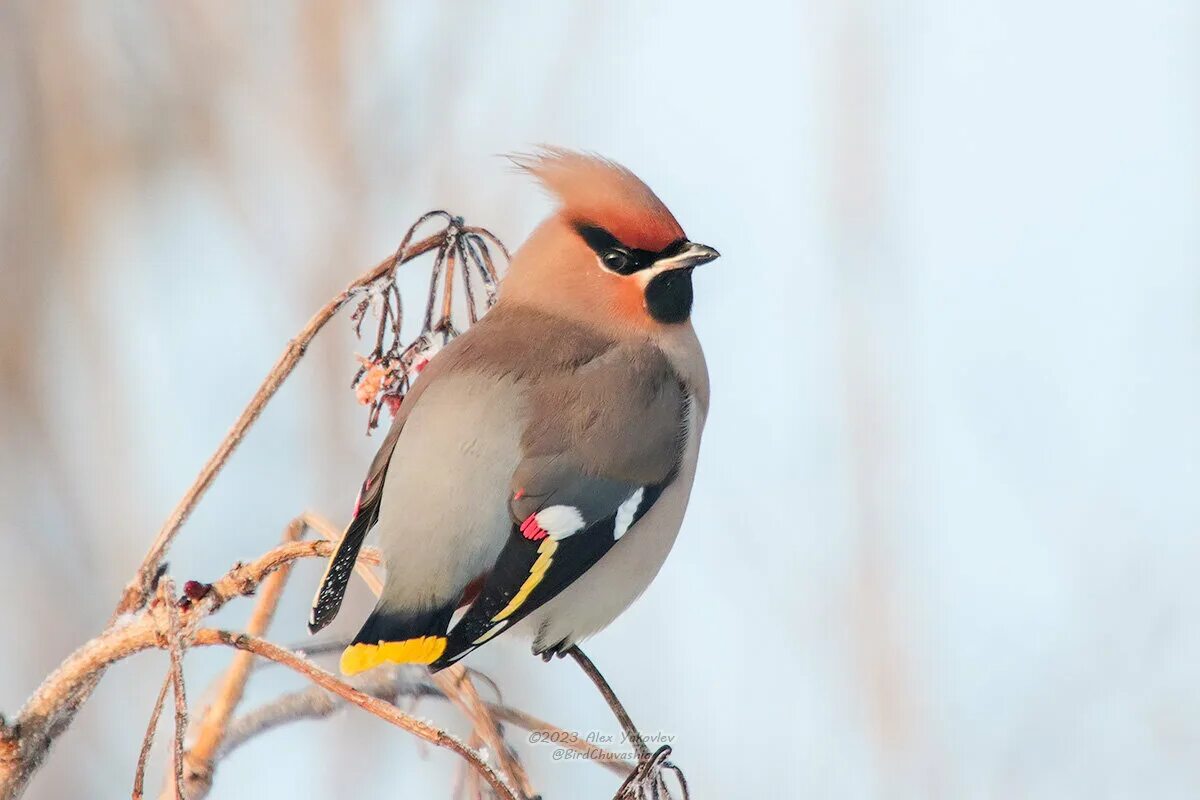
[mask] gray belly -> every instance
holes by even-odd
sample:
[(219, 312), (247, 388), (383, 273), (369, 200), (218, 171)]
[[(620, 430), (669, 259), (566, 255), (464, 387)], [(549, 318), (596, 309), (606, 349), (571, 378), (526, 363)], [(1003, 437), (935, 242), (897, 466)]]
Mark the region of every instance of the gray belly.
[(693, 484), (704, 418), (697, 401), (691, 397), (687, 439), (679, 473), (648, 512), (586, 573), (524, 620), (516, 629), (534, 638), (534, 649), (539, 650), (563, 642), (568, 646), (602, 630), (640, 596), (660, 570), (678, 535)]
[(510, 383), (451, 375), (428, 387), (407, 420), (390, 461), (377, 526), (387, 568), (384, 604), (407, 610), (429, 609), (456, 600), (464, 586), (495, 562), (511, 529), (507, 504), (510, 482), (520, 457), (520, 432), (514, 421), (522, 418), (522, 394)]

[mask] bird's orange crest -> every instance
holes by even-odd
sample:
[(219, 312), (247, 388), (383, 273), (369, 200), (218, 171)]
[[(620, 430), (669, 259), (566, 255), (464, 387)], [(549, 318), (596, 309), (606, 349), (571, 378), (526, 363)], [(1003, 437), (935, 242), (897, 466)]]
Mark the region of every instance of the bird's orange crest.
[(538, 153), (509, 156), (516, 166), (534, 176), (561, 203), (563, 214), (574, 221), (601, 226), (628, 247), (657, 251), (684, 237), (682, 228), (669, 210), (647, 185), (625, 167), (602, 157), (554, 147), (543, 147)]

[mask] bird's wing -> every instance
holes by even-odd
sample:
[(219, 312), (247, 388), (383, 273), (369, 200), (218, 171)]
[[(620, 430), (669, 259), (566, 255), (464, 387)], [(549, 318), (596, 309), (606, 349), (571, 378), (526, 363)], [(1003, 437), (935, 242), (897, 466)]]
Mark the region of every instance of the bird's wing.
[(523, 457), (510, 484), (512, 526), (509, 537), (475, 601), (451, 631), (446, 651), (431, 668), (441, 669), (513, 625), (560, 592), (590, 568), (644, 515), (674, 478), (679, 463), (687, 404), (685, 389), (659, 350), (650, 348), (616, 348), (560, 380), (551, 380), (531, 390), (530, 416), (523, 440)]
[(313, 601), (308, 624), (310, 633), (315, 633), (329, 624), (336, 616), (339, 610), (364, 539), (378, 519), (386, 474), (398, 439), (408, 416), (432, 376), (423, 376), (408, 392), (380, 448), (374, 458), (359, 492), (352, 518), (329, 561)]

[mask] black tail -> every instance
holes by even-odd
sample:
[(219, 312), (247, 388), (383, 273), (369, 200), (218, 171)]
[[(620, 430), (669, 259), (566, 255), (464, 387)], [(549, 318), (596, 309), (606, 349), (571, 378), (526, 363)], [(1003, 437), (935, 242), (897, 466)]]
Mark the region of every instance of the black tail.
[(447, 643), (446, 632), (454, 610), (453, 604), (444, 607), (422, 612), (401, 612), (377, 606), (342, 656), (341, 669), (344, 674), (354, 674), (384, 663), (399, 663), (431, 664), (444, 654)]
[(424, 612), (403, 613), (377, 606), (353, 640), (352, 644), (378, 644), (382, 642), (401, 642), (425, 636), (445, 636), (454, 608), (446, 607)]

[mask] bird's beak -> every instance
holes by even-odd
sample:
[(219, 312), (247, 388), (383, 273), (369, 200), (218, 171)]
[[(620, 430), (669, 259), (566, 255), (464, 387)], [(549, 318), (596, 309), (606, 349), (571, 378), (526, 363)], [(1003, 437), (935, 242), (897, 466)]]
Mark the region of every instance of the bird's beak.
[(654, 265), (657, 271), (661, 272), (669, 270), (691, 268), (710, 262), (718, 258), (720, 254), (715, 248), (689, 241), (684, 243), (683, 248), (673, 255), (657, 260)]

